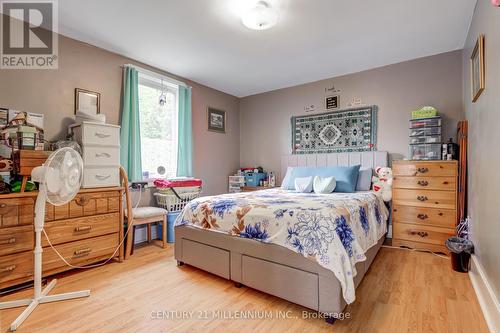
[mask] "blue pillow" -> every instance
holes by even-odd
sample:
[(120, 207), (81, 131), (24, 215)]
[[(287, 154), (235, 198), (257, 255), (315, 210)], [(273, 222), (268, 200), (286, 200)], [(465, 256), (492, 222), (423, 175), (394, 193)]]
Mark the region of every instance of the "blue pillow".
[(333, 167), (295, 167), (287, 170), (287, 174), (282, 184), (282, 189), (295, 190), (295, 178), (314, 177), (314, 176), (327, 177), (335, 177), (336, 185), (334, 192), (338, 192), (351, 193), (355, 191), (360, 167), (359, 165), (348, 167), (341, 166)]

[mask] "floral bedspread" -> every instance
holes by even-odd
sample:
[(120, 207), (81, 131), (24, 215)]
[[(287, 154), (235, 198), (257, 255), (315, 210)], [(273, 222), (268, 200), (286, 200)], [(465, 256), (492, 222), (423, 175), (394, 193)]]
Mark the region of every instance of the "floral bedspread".
[(388, 217), (388, 211), (380, 195), (373, 192), (339, 193), (326, 194), (300, 193), (278, 189), (270, 189), (253, 192), (228, 194), (198, 198), (190, 202), (176, 220), (176, 225), (188, 225), (238, 237), (247, 238), (266, 243), (278, 244), (304, 256), (333, 272), (341, 284), (344, 300), (349, 304), (355, 300), (354, 278), (356, 274), (355, 263), (366, 260), (365, 252), (376, 243), (387, 231), (386, 221)]

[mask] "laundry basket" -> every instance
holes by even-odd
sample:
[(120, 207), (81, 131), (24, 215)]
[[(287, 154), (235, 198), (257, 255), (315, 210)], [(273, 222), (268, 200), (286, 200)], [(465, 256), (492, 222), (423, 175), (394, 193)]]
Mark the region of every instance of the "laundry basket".
[(179, 212), (185, 207), (188, 202), (199, 197), (202, 189), (202, 184), (201, 180), (192, 178), (180, 178), (182, 179), (164, 180), (159, 180), (155, 181), (155, 185), (158, 189), (158, 193), (154, 193), (158, 206), (167, 210), (170, 212)]
[(182, 210), (186, 205), (190, 201), (199, 197), (201, 192), (201, 187), (196, 191), (180, 193), (176, 190), (178, 189), (171, 188), (171, 194), (165, 194), (164, 191), (160, 192), (154, 193), (158, 206), (167, 210), (170, 212), (177, 212)]

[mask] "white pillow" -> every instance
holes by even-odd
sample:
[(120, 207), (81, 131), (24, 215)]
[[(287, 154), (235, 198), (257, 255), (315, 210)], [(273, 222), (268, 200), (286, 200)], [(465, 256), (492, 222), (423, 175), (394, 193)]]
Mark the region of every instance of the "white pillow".
[(295, 188), (296, 192), (308, 193), (312, 192), (313, 188), (313, 177), (304, 177), (302, 178), (296, 178), (295, 181)]
[(333, 192), (336, 186), (336, 182), (335, 177), (328, 177), (324, 178), (319, 176), (315, 176), (313, 183), (313, 188), (315, 193), (321, 193), (325, 194)]

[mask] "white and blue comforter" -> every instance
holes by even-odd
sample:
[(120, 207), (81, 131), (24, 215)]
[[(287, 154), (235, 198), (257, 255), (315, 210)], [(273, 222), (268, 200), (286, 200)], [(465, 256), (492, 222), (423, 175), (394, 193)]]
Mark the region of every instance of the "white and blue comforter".
[(356, 274), (355, 263), (366, 260), (365, 252), (377, 243), (387, 230), (388, 211), (380, 195), (373, 192), (339, 193), (326, 194), (300, 193), (275, 189), (254, 192), (230, 194), (198, 198), (187, 205), (176, 221), (176, 225), (188, 225), (204, 229), (282, 246), (300, 254), (333, 272), (341, 284), (344, 300), (349, 304), (355, 300), (354, 278)]

